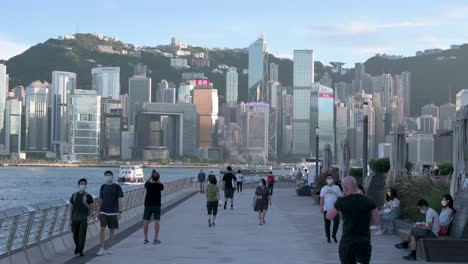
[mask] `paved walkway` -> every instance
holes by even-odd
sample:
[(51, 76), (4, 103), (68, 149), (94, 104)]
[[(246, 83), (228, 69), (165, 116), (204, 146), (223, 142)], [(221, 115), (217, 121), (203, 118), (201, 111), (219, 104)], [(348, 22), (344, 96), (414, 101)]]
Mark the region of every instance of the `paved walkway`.
[[(268, 211), (267, 224), (263, 226), (258, 225), (257, 218), (251, 207), (253, 191), (248, 189), (241, 194), (236, 196), (235, 210), (220, 210), (216, 227), (209, 228), (207, 224), (205, 200), (202, 195), (195, 196), (164, 215), (162, 219), (162, 227), (160, 238), (164, 242), (160, 245), (143, 245), (143, 231), (136, 232), (113, 247), (113, 256), (108, 255), (94, 258), (89, 263), (169, 263), (180, 264), (241, 263), (245, 264), (256, 263), (292, 263), (296, 264), (305, 263), (339, 263), (337, 244), (326, 244), (323, 228), (323, 218), (318, 208), (310, 197), (296, 197), (293, 189), (276, 189), (273, 199), (273, 207)], [(398, 242), (398, 238), (394, 236), (380, 236), (373, 238), (373, 250), (372, 263), (407, 263), (401, 258), (409, 252), (395, 249), (393, 245)]]

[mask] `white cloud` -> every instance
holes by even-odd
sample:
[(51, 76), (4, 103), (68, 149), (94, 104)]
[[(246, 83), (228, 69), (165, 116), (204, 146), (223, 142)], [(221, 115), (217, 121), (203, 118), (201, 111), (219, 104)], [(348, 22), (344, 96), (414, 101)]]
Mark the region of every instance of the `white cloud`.
[(0, 40), (0, 59), (8, 60), (12, 57), (20, 54), (30, 47), (29, 46), (24, 44), (18, 43), (12, 41), (1, 39)]

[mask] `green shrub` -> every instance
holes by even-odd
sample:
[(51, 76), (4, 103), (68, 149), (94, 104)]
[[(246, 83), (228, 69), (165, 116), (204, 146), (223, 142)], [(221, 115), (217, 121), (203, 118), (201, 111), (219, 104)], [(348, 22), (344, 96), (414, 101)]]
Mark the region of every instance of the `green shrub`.
[(375, 159), (370, 161), (369, 163), (370, 169), (376, 173), (387, 173), (390, 169), (390, 162), (388, 158), (384, 158), (380, 159)]
[(348, 173), (350, 177), (351, 176), (356, 177), (361, 177), (361, 179), (363, 175), (363, 171), (362, 168), (350, 168)]
[(394, 187), (397, 191), (401, 202), (400, 207), (400, 217), (410, 219), (413, 221), (424, 221), (424, 216), (419, 211), (416, 205), (419, 199), (424, 199), (428, 201), (430, 207), (440, 213), (441, 206), (440, 202), (444, 194), (449, 193), (449, 182), (445, 179), (433, 179), (429, 177), (420, 177), (404, 176), (396, 179)]
[(407, 162), (406, 160), (405, 167), (407, 171), (411, 171), (413, 169), (414, 165), (411, 161), (408, 160)]
[(452, 164), (448, 163), (444, 163), (437, 166), (439, 167), (439, 171), (440, 175), (446, 176), (451, 175), (452, 171), (453, 173), (453, 168)]

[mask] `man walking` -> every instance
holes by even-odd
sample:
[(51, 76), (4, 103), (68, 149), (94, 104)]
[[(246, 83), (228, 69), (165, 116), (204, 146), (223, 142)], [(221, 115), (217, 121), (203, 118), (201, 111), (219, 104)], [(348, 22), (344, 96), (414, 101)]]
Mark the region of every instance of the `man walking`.
[(227, 172), (223, 175), (224, 189), (225, 199), (224, 206), (224, 210), (226, 210), (228, 201), (230, 200), (231, 210), (233, 210), (233, 206), (234, 200), (233, 202), (234, 192), (234, 186), (236, 183), (236, 178), (234, 174), (232, 172), (232, 168), (233, 167), (229, 166), (227, 168)]
[(203, 194), (205, 191), (205, 187), (206, 175), (203, 170), (204, 169), (200, 170), (200, 171), (198, 175), (198, 180), (199, 184), (200, 192), (201, 193)]
[(241, 172), (241, 170), (238, 170), (237, 174), (234, 176), (236, 176), (237, 188), (237, 193), (242, 192), (243, 184), (243, 176)]
[[(321, 188), (320, 194), (320, 212), (324, 215), (325, 227), (325, 232), (328, 243), (331, 243), (330, 233), (330, 229), (331, 221), (326, 218), (327, 211), (333, 208), (333, 206), (339, 197), (343, 196), (342, 195), (340, 188), (334, 184), (334, 180), (332, 175), (328, 175), (326, 179), (327, 185)], [(332, 237), (334, 242), (337, 243), (336, 235), (338, 230), (339, 224), (339, 214), (333, 220), (333, 230)]]
[(79, 191), (73, 194), (70, 199), (70, 225), (75, 245), (75, 249), (74, 254), (79, 254), (80, 258), (84, 256), (83, 252), (85, 244), (87, 231), (88, 221), (88, 217), (93, 210), (93, 205), (94, 201), (92, 196), (86, 192), (87, 185), (87, 181), (84, 177), (78, 181), (78, 185)]
[(275, 178), (272, 171), (271, 170), (267, 178), (267, 182), (270, 193), (270, 196), (273, 196), (273, 191), (275, 182)]
[(158, 239), (160, 227), (161, 203), (161, 193), (164, 189), (164, 185), (160, 181), (160, 174), (155, 170), (153, 170), (150, 179), (145, 182), (146, 195), (145, 198), (145, 206), (143, 219), (144, 221), (144, 244), (149, 244), (148, 236), (148, 232), (150, 221), (154, 219), (154, 237), (153, 244), (159, 244), (162, 242)]
[[(102, 185), (100, 189), (99, 202), (99, 216), (101, 229), (100, 230), (100, 241), (101, 247), (97, 254), (99, 256), (106, 254), (112, 255), (112, 249), (114, 234), (114, 230), (118, 229), (119, 225), (118, 221), (120, 218), (122, 211), (122, 200), (123, 194), (121, 186), (117, 184), (113, 183), (113, 173), (110, 171), (106, 171), (104, 174), (106, 183)], [(105, 248), (105, 234), (106, 226), (109, 230), (109, 242), (107, 250)]]
[(370, 224), (376, 225), (380, 225), (380, 217), (378, 211), (374, 202), (368, 197), (358, 193), (356, 180), (352, 176), (348, 176), (343, 179), (342, 184), (344, 197), (338, 198), (334, 205), (334, 207), (327, 211), (326, 217), (329, 221), (333, 219), (338, 215), (338, 211), (342, 213), (344, 223), (343, 226), (343, 232), (339, 247), (339, 253), (341, 264), (357, 263), (366, 264), (370, 263), (371, 255), (372, 251), (370, 229), (369, 228)]

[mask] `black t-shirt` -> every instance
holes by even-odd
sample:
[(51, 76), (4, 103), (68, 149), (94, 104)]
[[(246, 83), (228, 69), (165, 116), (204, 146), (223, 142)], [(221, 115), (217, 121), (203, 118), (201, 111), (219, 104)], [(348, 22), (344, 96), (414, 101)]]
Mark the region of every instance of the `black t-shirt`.
[(161, 193), (164, 189), (164, 185), (161, 183), (159, 183), (147, 181), (145, 184), (146, 193), (145, 200), (145, 206), (161, 206)]
[(375, 202), (366, 196), (359, 194), (354, 194), (339, 198), (338, 198), (334, 206), (337, 210), (341, 212), (343, 217), (344, 222), (343, 227), (343, 232), (342, 239), (363, 240), (370, 240), (370, 227), (371, 213), (376, 207)]
[(227, 173), (225, 173), (222, 180), (223, 180), (225, 189), (233, 189), (233, 181), (237, 180), (236, 179), (235, 175), (233, 173), (229, 172)]
[(204, 182), (206, 179), (206, 174), (204, 172), (200, 172), (198, 175), (198, 181), (200, 182)]
[[(71, 196), (70, 200), (70, 204), (74, 205), (73, 206), (72, 215), (72, 221), (78, 221), (87, 220), (89, 213), (89, 209), (84, 205), (82, 199), (83, 201), (84, 192), (82, 195), (80, 192), (76, 192)], [(94, 203), (94, 199), (91, 195), (86, 193), (86, 199), (88, 204), (90, 204)]]

